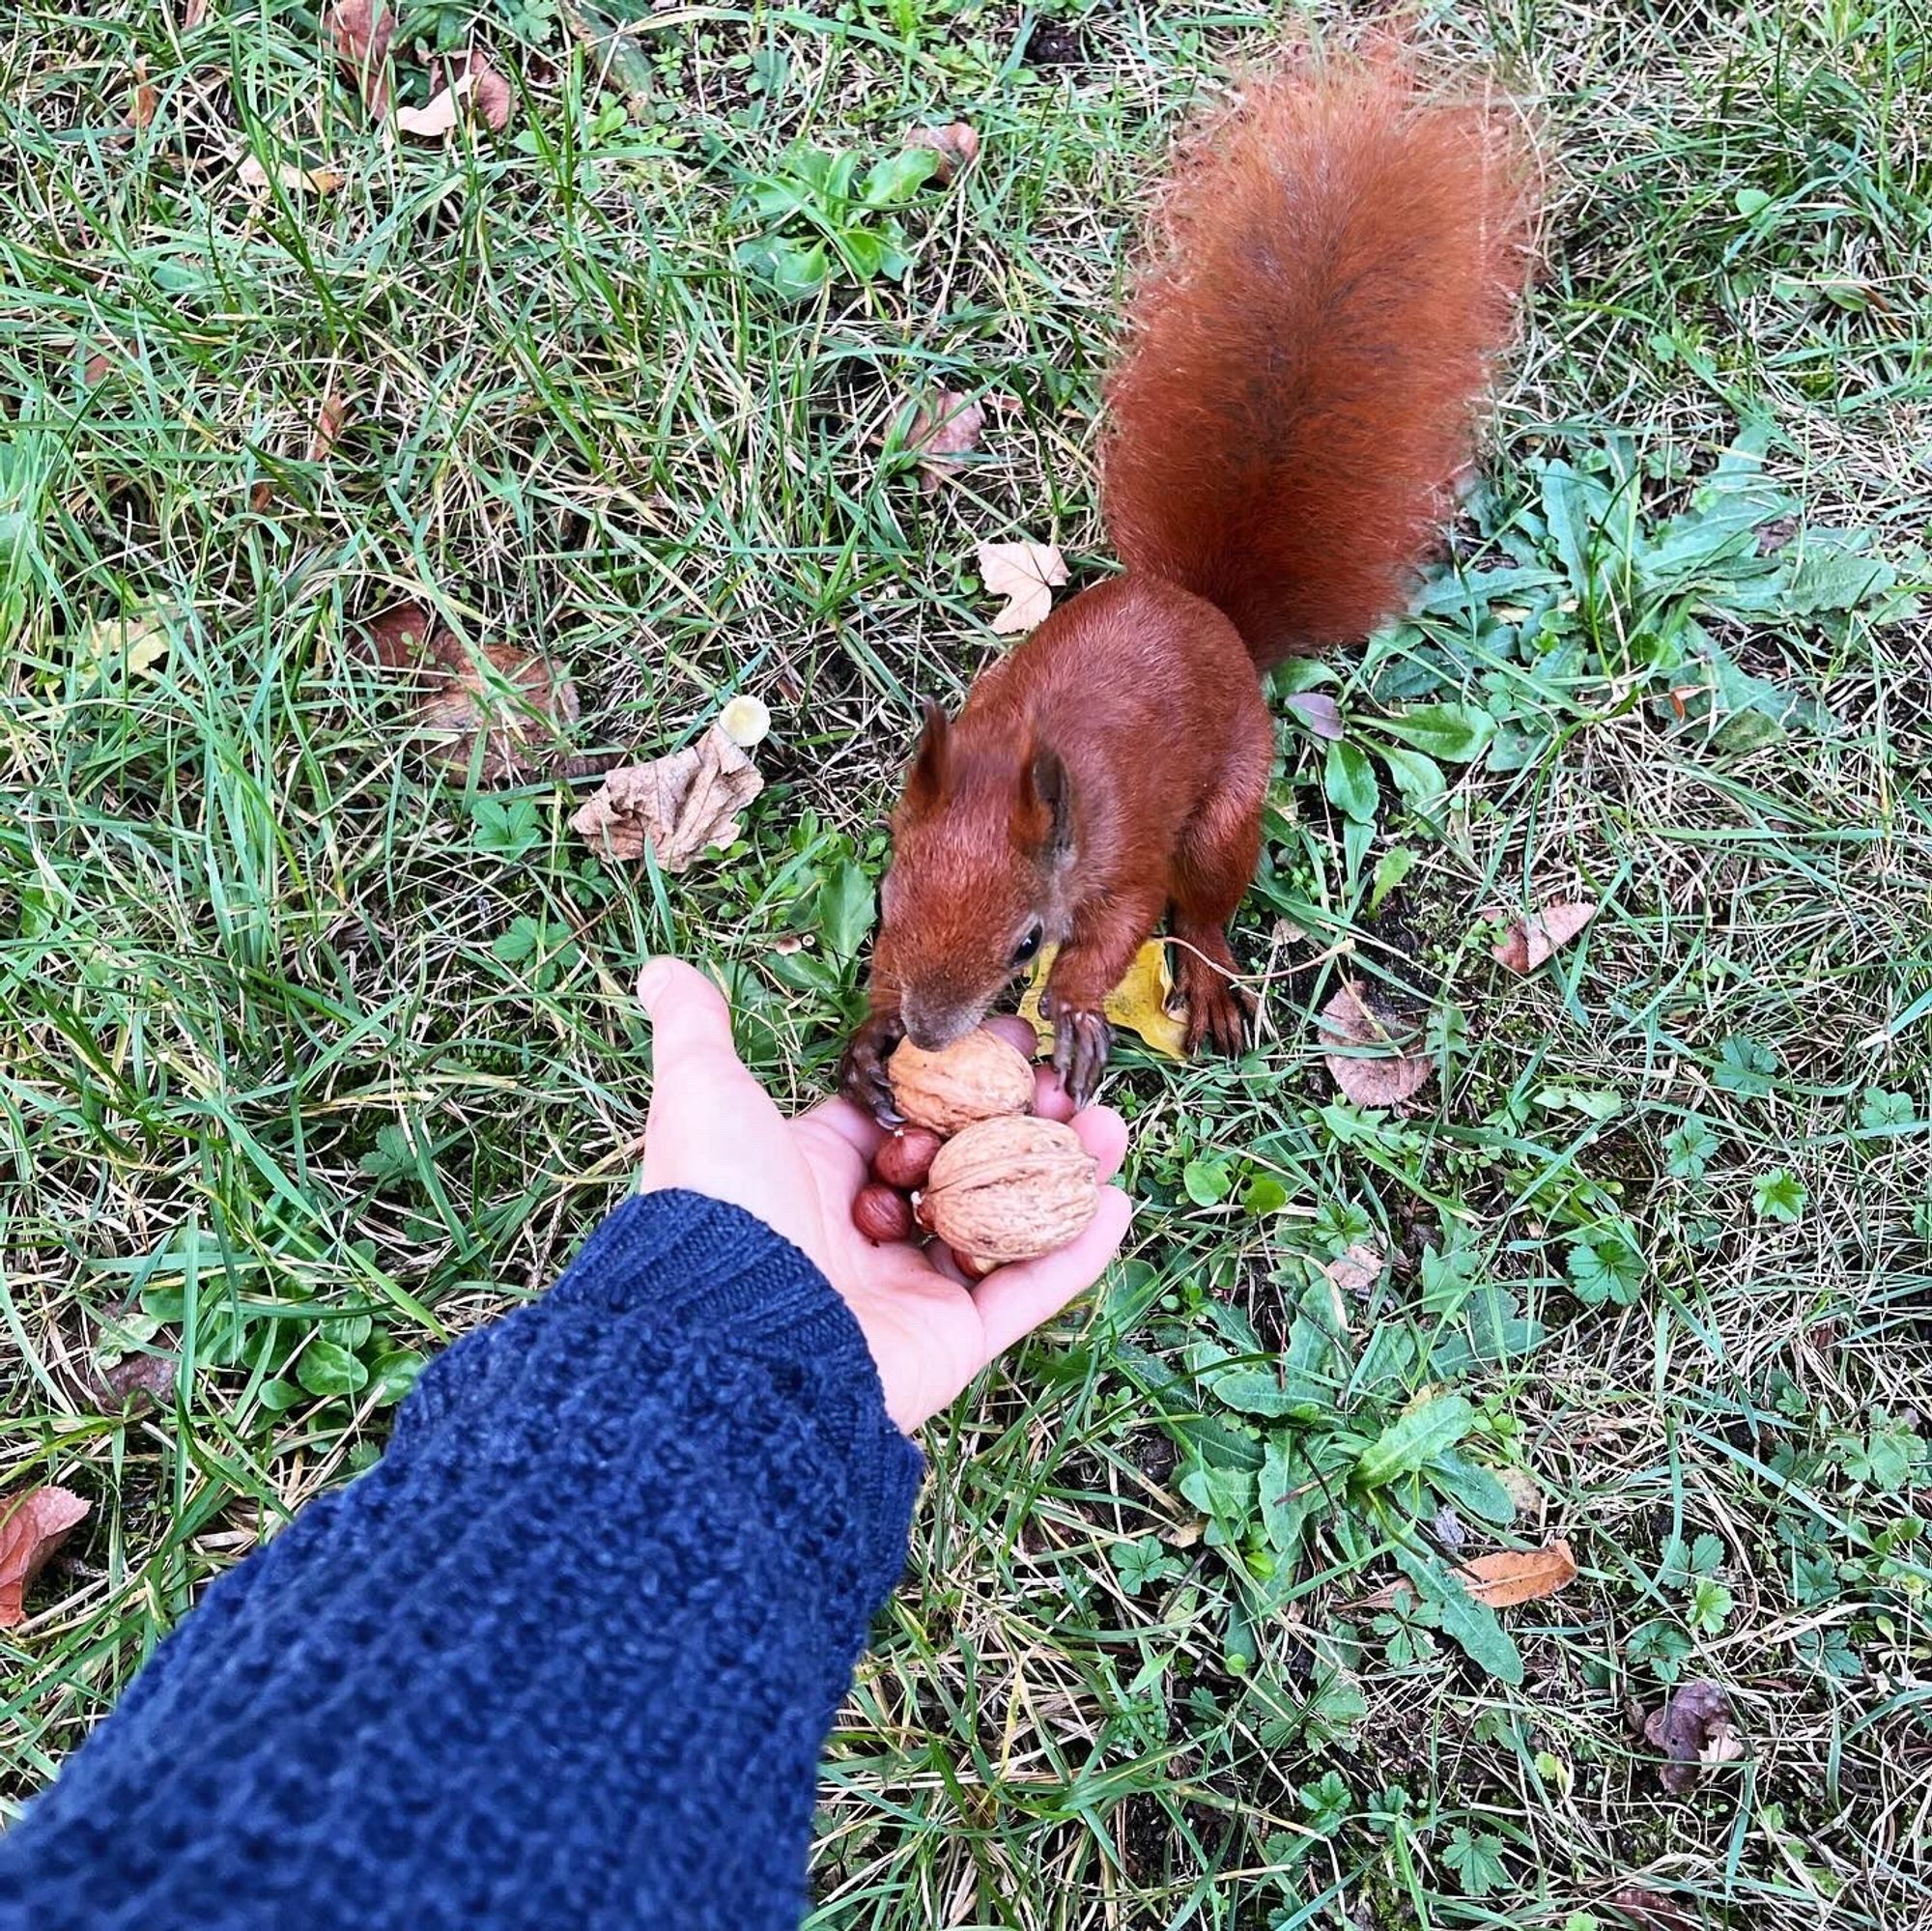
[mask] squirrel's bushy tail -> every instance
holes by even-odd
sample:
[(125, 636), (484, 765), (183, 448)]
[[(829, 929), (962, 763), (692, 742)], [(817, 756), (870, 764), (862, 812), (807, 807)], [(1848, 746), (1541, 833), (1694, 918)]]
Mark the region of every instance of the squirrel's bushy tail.
[(1398, 605), (1468, 454), (1471, 412), (1494, 354), (1507, 343), (1527, 270), (1534, 212), (1527, 143), (1500, 106), (1429, 94), (1399, 52), (1300, 66), (1254, 84), (1232, 109), (1204, 128), (1165, 190), (1158, 258), (1135, 290), (1125, 357), (1108, 386), (1101, 503), (1111, 537), (1126, 563), (1208, 598), (1234, 621), (1262, 666), (1364, 635)]

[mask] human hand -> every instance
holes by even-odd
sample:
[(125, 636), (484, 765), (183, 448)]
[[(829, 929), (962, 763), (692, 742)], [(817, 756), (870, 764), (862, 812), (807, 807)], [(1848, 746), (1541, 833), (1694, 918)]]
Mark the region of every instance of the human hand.
[[(850, 1208), (884, 1132), (846, 1099), (831, 1099), (787, 1122), (736, 1054), (725, 1002), (712, 981), (679, 960), (658, 957), (643, 967), (637, 993), (653, 1024), (655, 1070), (642, 1166), (644, 1190), (685, 1188), (743, 1207), (794, 1243), (817, 1265), (853, 1313), (871, 1351), (894, 1421), (908, 1433), (952, 1402), (985, 1365), (1093, 1284), (1118, 1249), (1130, 1219), (1130, 1203), (1119, 1186), (1103, 1186), (1095, 1221), (1069, 1246), (1035, 1261), (1000, 1267), (971, 1288), (910, 1243), (871, 1244), (851, 1225)], [(1036, 1110), (1071, 1123), (1106, 1181), (1117, 1172), (1125, 1151), (1126, 1125), (1113, 1109), (1094, 1106), (1076, 1115), (1054, 1075), (1039, 1071)], [(1025, 1021), (991, 1021), (1025, 1051), (1034, 1043)]]

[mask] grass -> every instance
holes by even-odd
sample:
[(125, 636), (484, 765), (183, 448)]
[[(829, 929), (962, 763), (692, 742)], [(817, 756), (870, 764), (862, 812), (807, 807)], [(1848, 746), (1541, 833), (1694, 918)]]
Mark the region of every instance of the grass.
[[(1321, 747), (1288, 726), (1268, 856), (1236, 939), (1267, 989), (1264, 1037), (1239, 1065), (1122, 1060), (1136, 1245), (1102, 1294), (1001, 1366), (940, 1426), (911, 1564), (831, 1751), (817, 1860), (820, 1926), (1798, 1926), (1930, 1924), (1924, 1412), (1932, 1403), (1932, 842), (1923, 586), (1929, 358), (1926, 21), (1908, 0), (1636, 8), (1502, 4), (1433, 16), (1431, 43), (1503, 67), (1550, 124), (1550, 265), (1497, 415), (1491, 470), (1414, 616), (1332, 666), (1372, 795), (1325, 783)], [(579, 40), (535, 0), (485, 0), (476, 25), (520, 83), (509, 135), (389, 146), (323, 57), (313, 7), (224, 0), (184, 32), (175, 7), (22, 3), (2, 26), (0, 615), (7, 631), (0, 1486), (67, 1481), (96, 1511), (0, 1646), (0, 1813), (46, 1779), (207, 1579), (376, 1452), (413, 1360), (543, 1284), (631, 1178), (649, 1064), (626, 992), (640, 951), (674, 945), (731, 975), (749, 1056), (787, 1098), (823, 1088), (859, 973), (835, 909), (884, 858), (880, 822), (922, 691), (955, 696), (991, 652), (973, 543), (1023, 535), (1065, 545), (1079, 582), (1108, 567), (1090, 462), (1096, 384), (1131, 227), (1168, 131), (1278, 24), (1256, 8), (1069, 4), (1029, 52), (1029, 16), (1003, 3), (645, 10), (623, 38)], [(566, 828), (581, 783), (483, 791), (426, 760), (404, 705), (351, 648), (352, 618), (418, 588), (467, 636), (546, 650), (577, 680), (585, 749), (671, 750), (741, 689), (778, 715), (743, 843), (676, 881), (605, 873)], [(915, 123), (960, 117), (984, 137), (977, 168), (902, 210), (911, 272), (780, 302), (735, 258), (767, 230), (750, 201), (796, 137), (873, 159)], [(1520, 1682), (1468, 1659), (1440, 1602), (1360, 1606), (1394, 1566), (1565, 1534), (1584, 1574), (1555, 1599), (1505, 1612)], [(1403, 1119), (1340, 1105), (1310, 1042), (1346, 972), (1426, 1030), (1437, 1074)], [(1353, 1460), (1425, 1386), (1471, 1404), (1463, 1449), (1516, 1496), (1507, 1530), (1452, 1503), (1442, 1464), (1369, 1488)], [(1698, 1675), (1726, 1687), (1748, 1754), (1669, 1797), (1631, 1718)], [(1313, 1395), (1285, 1418), (1230, 1371), (1295, 1348), (1332, 1255), (1366, 1241), (1392, 1263), (1319, 1349)], [(1006, 398), (971, 469), (928, 497), (895, 453), (911, 393), (937, 384)], [(1492, 963), (1482, 907), (1599, 898), (1587, 934), (1526, 981)], [(1719, 456), (1757, 424), (1739, 541), (1674, 576), (1659, 548), (1713, 532)], [(102, 1359), (145, 1345), (180, 1355), (177, 1401), (128, 1414), (99, 1388)], [(1385, 727), (1429, 704), (1485, 740), (1429, 780)], [(1306, 1521), (1268, 1519), (1252, 1473), (1268, 1452), (1314, 1471)], [(334, 194), (255, 193), (235, 179), (242, 155), (343, 172)], [(149, 663), (110, 622), (157, 611), (167, 650)], [(351, 403), (335, 451), (304, 459), (325, 395)], [(462, 34), (466, 9), (411, 5), (413, 34)], [(1612, 1901), (1633, 1886), (1672, 1901), (1628, 1920)], [(155, 118), (128, 125), (143, 63)]]

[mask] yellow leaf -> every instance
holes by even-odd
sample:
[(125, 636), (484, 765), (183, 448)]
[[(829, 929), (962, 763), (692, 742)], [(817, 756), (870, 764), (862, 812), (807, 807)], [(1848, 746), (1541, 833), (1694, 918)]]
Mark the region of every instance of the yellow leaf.
[(172, 639), (168, 625), (173, 610), (156, 605), (124, 617), (111, 617), (95, 622), (73, 637), (75, 666), (86, 677), (100, 678), (116, 673), (131, 677), (153, 677), (170, 650)]
[[(1156, 938), (1142, 945), (1122, 983), (1104, 1000), (1103, 1011), (1110, 1024), (1135, 1032), (1153, 1050), (1178, 1060), (1185, 1060), (1186, 1020), (1168, 1008), (1174, 986), (1165, 942)], [(1049, 946), (1037, 955), (1018, 1012), (1034, 1027), (1042, 1051), (1052, 1047), (1054, 1028), (1040, 1018), (1039, 1002), (1057, 949)]]

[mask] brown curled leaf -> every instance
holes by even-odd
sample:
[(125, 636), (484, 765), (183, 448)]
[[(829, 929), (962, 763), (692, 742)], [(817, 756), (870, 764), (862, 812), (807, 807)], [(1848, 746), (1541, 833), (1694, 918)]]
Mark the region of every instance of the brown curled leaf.
[(113, 1365), (99, 1372), (100, 1388), (118, 1407), (131, 1401), (164, 1404), (173, 1397), (179, 1366), (178, 1357), (170, 1353), (131, 1352), (124, 1355)]
[(929, 493), (943, 487), (947, 471), (958, 468), (958, 457), (976, 451), (984, 420), (984, 409), (970, 396), (941, 388), (920, 406), (908, 435), (906, 446), (921, 457), (921, 487)]
[(474, 773), (481, 783), (526, 777), (541, 769), (573, 769), (576, 760), (564, 733), (581, 716), (575, 685), (550, 659), (504, 644), (484, 644), (471, 653), (447, 630), (431, 638), (429, 651), (440, 671), (416, 702), (416, 721), (434, 736), (428, 753), (439, 763)]
[(1530, 974), (1581, 932), (1600, 909), (1594, 900), (1548, 902), (1537, 912), (1516, 919), (1492, 949), (1499, 962), (1520, 976)]
[(1642, 1730), (1646, 1741), (1664, 1753), (1666, 1760), (1657, 1769), (1661, 1784), (1673, 1795), (1686, 1795), (1697, 1785), (1707, 1766), (1742, 1758), (1745, 1746), (1736, 1730), (1727, 1694), (1720, 1686), (1704, 1678), (1679, 1685), (1662, 1706), (1646, 1717)]
[(337, 0), (324, 21), (338, 62), (351, 83), (356, 88), (370, 116), (380, 119), (386, 113), (389, 97), (389, 48), (397, 18), (381, 0)]
[(62, 1487), (45, 1487), (0, 1497), (0, 1628), (14, 1628), (25, 1619), (24, 1599), (27, 1590), (71, 1532), (88, 1516), (91, 1504)]
[(1362, 987), (1351, 983), (1339, 990), (1321, 1013), (1318, 1024), (1325, 1044), (1336, 1049), (1325, 1052), (1327, 1069), (1346, 1097), (1363, 1107), (1389, 1107), (1410, 1097), (1429, 1080), (1434, 1065), (1428, 1056), (1409, 1051), (1394, 1036), (1393, 1022), (1382, 1016)]
[(969, 123), (956, 122), (941, 127), (922, 127), (909, 129), (904, 138), (905, 148), (930, 150), (937, 158), (931, 179), (938, 185), (948, 185), (958, 172), (971, 165), (978, 157), (980, 142), (978, 132)]
[(1387, 1264), (1385, 1258), (1379, 1250), (1365, 1243), (1358, 1243), (1349, 1247), (1343, 1255), (1329, 1261), (1322, 1270), (1338, 1292), (1366, 1300), (1380, 1280)]
[[(1469, 1560), (1452, 1571), (1472, 1599), (1495, 1610), (1549, 1597), (1577, 1577), (1578, 1570), (1569, 1542), (1559, 1537), (1539, 1548), (1500, 1551)], [(1362, 1609), (1389, 1607), (1403, 1584), (1378, 1590), (1355, 1604)]]

